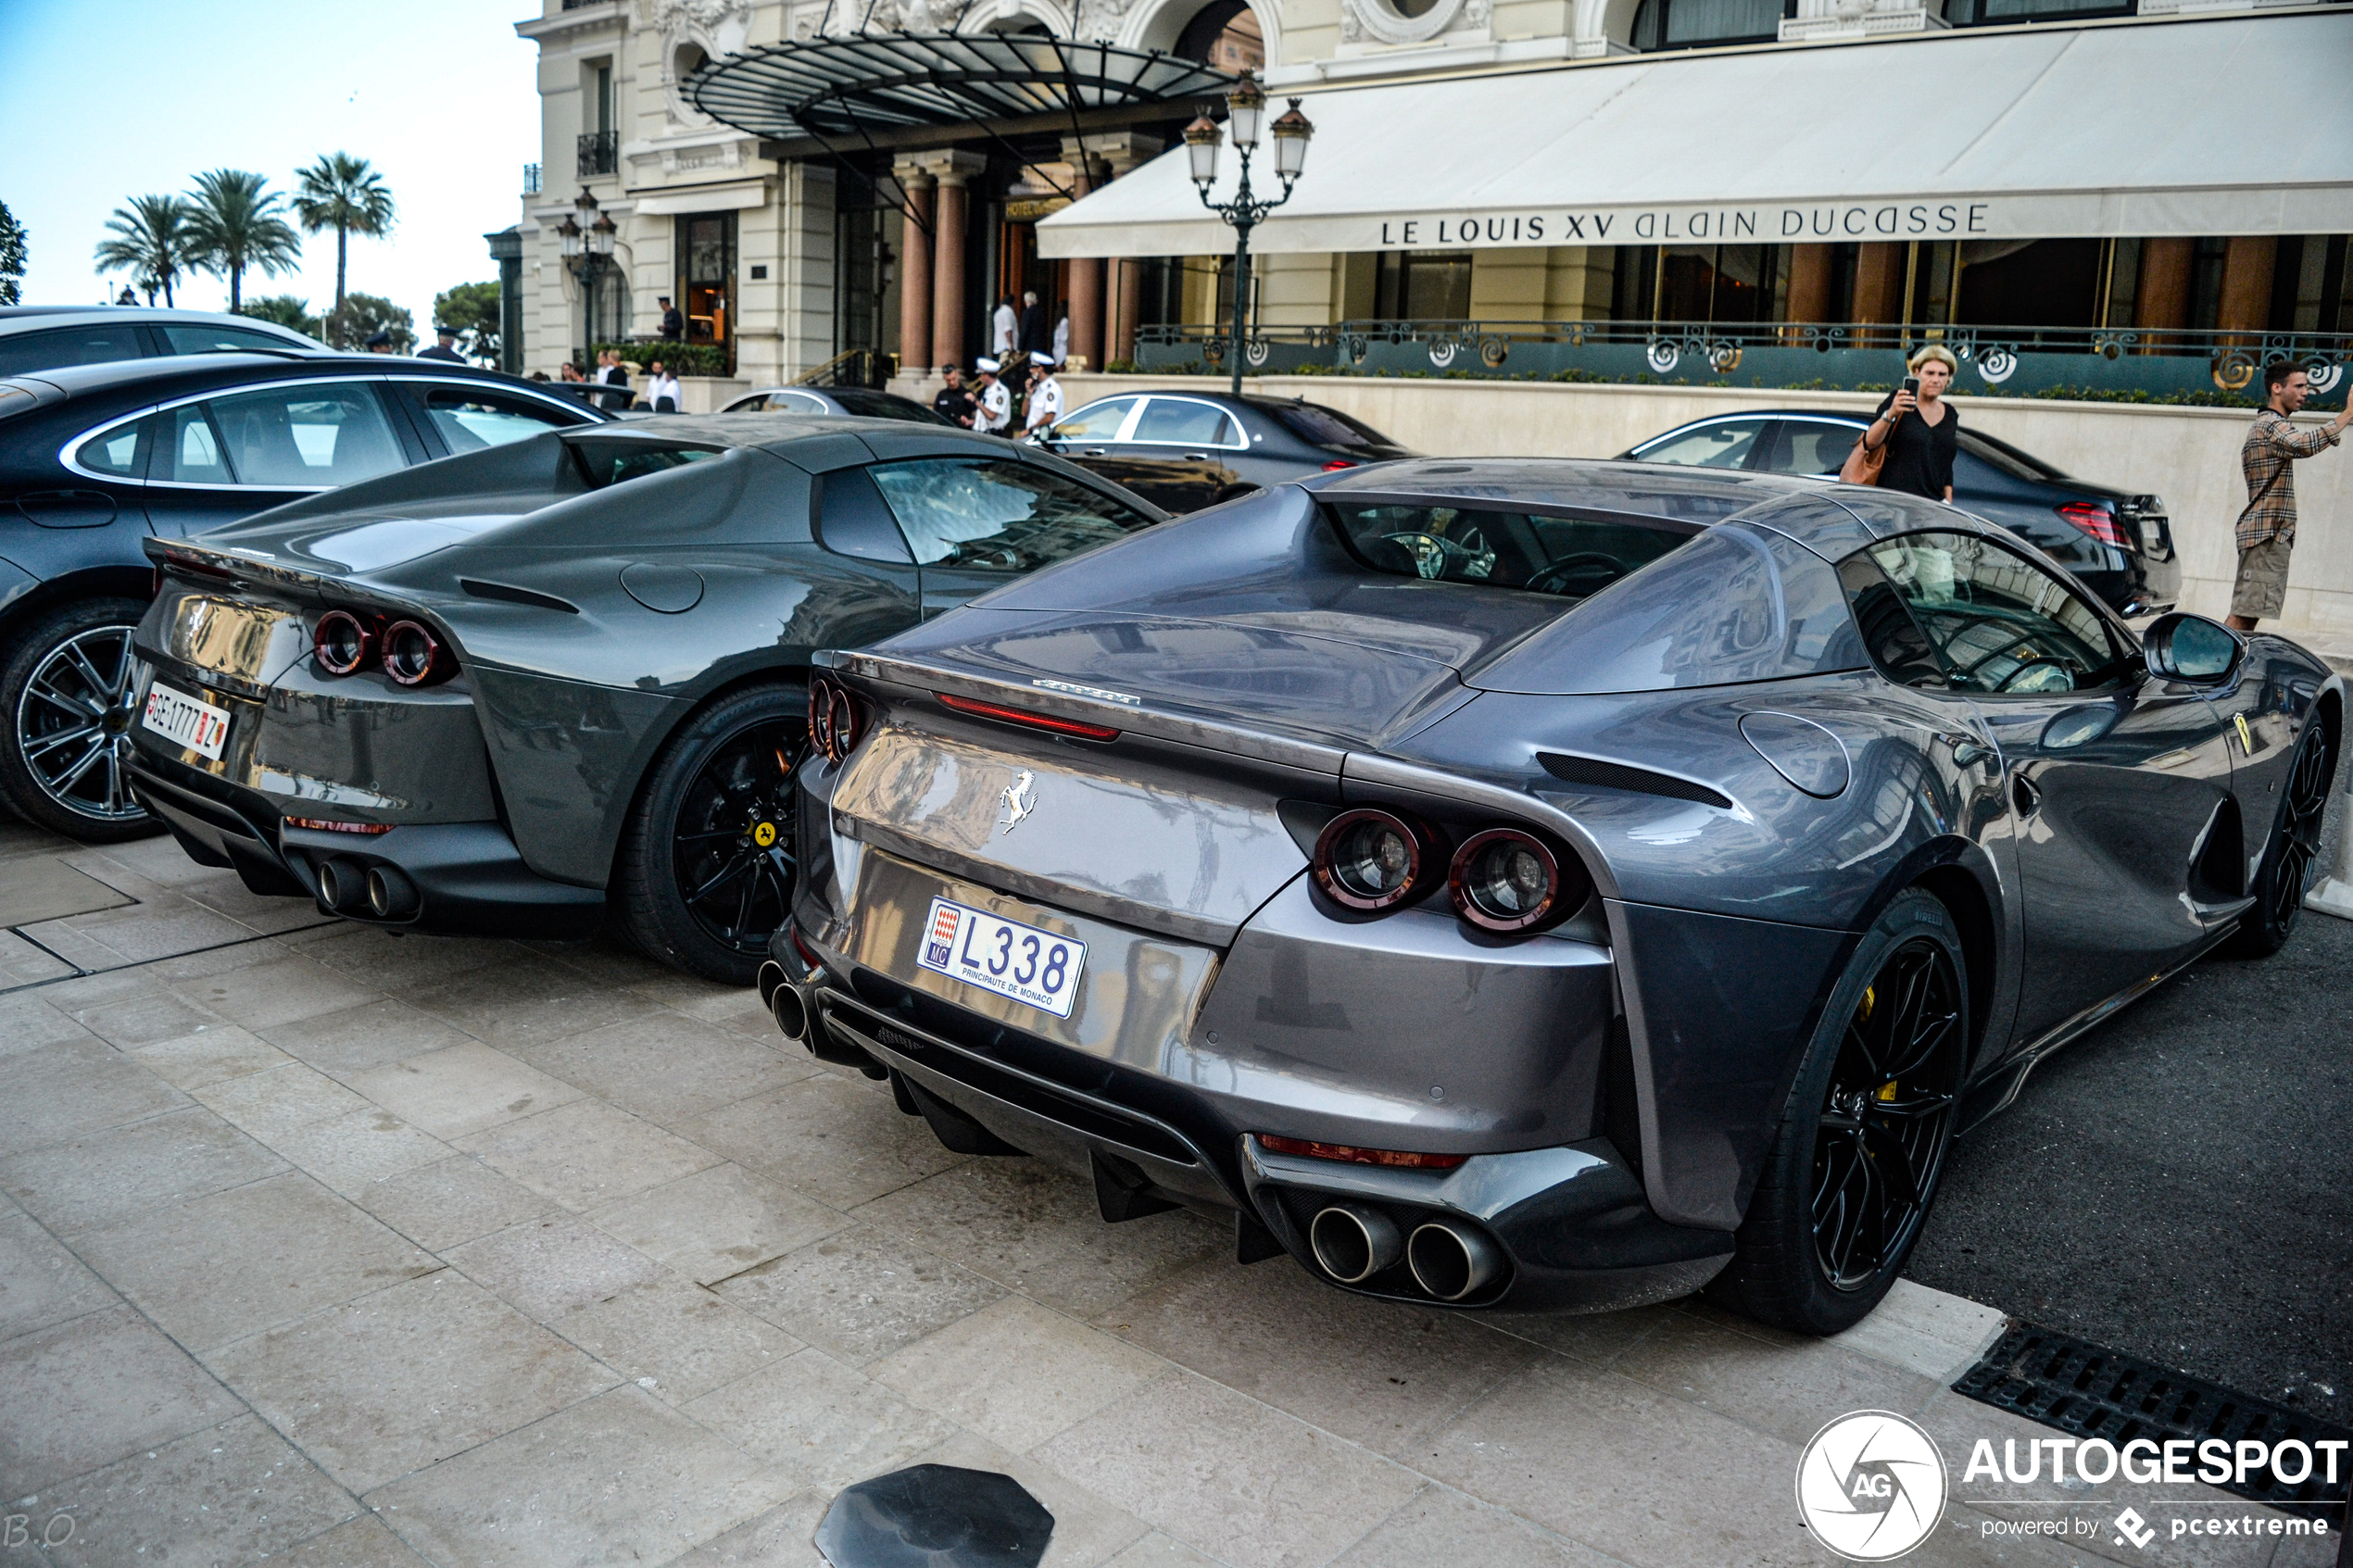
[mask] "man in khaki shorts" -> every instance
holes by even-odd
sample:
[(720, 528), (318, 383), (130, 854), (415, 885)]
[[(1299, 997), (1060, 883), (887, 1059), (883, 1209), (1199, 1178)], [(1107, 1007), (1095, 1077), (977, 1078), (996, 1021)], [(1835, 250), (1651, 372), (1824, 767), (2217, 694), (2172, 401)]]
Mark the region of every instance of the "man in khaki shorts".
[(2293, 361), (2280, 361), (2265, 367), (2266, 407), (2258, 416), (2242, 446), (2241, 462), (2251, 499), (2235, 524), (2238, 562), (2229, 627), (2249, 633), (2262, 618), (2277, 619), (2282, 611), (2296, 521), (2291, 462), (2334, 446), (2353, 420), (2353, 399), (2331, 424), (2298, 431), (2289, 420), (2311, 395), (2307, 370)]

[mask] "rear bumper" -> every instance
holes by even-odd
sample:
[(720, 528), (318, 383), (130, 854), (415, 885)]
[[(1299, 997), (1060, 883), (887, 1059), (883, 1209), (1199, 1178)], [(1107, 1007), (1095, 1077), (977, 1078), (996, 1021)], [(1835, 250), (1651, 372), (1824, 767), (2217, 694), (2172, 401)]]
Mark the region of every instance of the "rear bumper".
[(1730, 1260), (1731, 1234), (1667, 1224), (1648, 1206), (1640, 1177), (1605, 1137), (1547, 1148), (1475, 1155), (1450, 1172), (1404, 1171), (1272, 1154), (1250, 1132), (1230, 1128), (1215, 1098), (1164, 1077), (1115, 1069), (1084, 1052), (1033, 1040), (1009, 1048), (1003, 1031), (975, 1013), (960, 1023), (956, 1010), (933, 1003), (913, 1013), (889, 1001), (897, 984), (856, 972), (838, 955), (817, 951), (826, 966), (813, 972), (780, 932), (771, 952), (799, 991), (812, 1052), (893, 1077), (904, 1108), (932, 1116), (922, 1102), (934, 1098), (1013, 1148), (1093, 1175), (1107, 1222), (1175, 1205), (1239, 1213), (1322, 1281), (1360, 1294), (1440, 1305), (1402, 1263), (1358, 1284), (1344, 1284), (1318, 1264), (1307, 1234), (1316, 1212), (1338, 1201), (1385, 1212), (1403, 1234), (1435, 1221), (1481, 1233), (1501, 1249), (1506, 1265), (1492, 1286), (1448, 1304), (1466, 1308), (1588, 1311), (1621, 1309), (1678, 1297), (1698, 1289)]
[[(249, 889), (262, 895), (310, 897), (322, 912), (390, 927), (438, 934), (568, 940), (592, 935), (602, 919), (604, 894), (599, 890), (550, 882), (529, 870), (506, 829), (495, 821), (403, 825), (372, 837), (288, 827), (275, 806), (210, 776), (143, 752), (131, 765), (134, 797), (200, 864), (235, 868)], [(378, 867), (396, 872), (416, 892), (414, 910), (387, 919), (333, 900), (321, 873), (333, 861), (350, 867), (360, 880)]]

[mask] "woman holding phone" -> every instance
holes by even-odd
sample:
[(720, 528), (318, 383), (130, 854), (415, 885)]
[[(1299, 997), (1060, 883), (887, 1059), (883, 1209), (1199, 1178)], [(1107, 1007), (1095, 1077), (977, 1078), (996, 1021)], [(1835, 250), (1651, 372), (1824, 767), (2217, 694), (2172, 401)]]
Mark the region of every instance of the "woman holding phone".
[(1881, 486), (1950, 503), (1953, 492), (1953, 470), (1957, 443), (1958, 413), (1943, 396), (1958, 365), (1953, 353), (1939, 344), (1922, 346), (1909, 360), (1910, 376), (1879, 408), (1876, 418), (1862, 438), (1868, 451), (1885, 450), (1886, 457), (1877, 483)]

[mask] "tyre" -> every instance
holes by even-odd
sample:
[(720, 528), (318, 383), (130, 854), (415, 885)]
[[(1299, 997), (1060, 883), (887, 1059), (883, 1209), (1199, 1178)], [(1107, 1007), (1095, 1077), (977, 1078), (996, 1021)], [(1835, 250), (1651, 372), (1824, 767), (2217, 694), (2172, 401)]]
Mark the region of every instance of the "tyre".
[(0, 709), (7, 727), (0, 742), (0, 791), (17, 814), (29, 822), (86, 842), (110, 843), (150, 835), (162, 830), (129, 795), (129, 771), (133, 631), (145, 613), (146, 604), (132, 598), (103, 598), (65, 604), (38, 618), (23, 630), (0, 668)]
[(2255, 900), (2223, 950), (2235, 958), (2265, 958), (2278, 952), (2289, 939), (2298, 919), (2319, 850), (2334, 770), (2334, 747), (2324, 719), (2316, 711), (2307, 723), (2288, 771), (2285, 790), (2250, 892)]
[(1970, 1039), (1965, 953), (1948, 910), (1931, 894), (1913, 888), (1899, 896), (1858, 943), (1803, 1060), (1736, 1243), (1734, 1261), (1710, 1288), (1730, 1304), (1758, 1321), (1801, 1333), (1830, 1336), (1852, 1326), (1879, 1304), (1899, 1274), (1931, 1205), (1955, 1129)]
[(767, 954), (768, 938), (789, 916), (798, 873), (792, 773), (806, 751), (806, 696), (802, 687), (778, 684), (754, 687), (724, 698), (690, 719), (668, 743), (649, 770), (622, 837), (612, 885), (616, 915), (629, 939), (651, 959), (721, 983), (749, 986)]

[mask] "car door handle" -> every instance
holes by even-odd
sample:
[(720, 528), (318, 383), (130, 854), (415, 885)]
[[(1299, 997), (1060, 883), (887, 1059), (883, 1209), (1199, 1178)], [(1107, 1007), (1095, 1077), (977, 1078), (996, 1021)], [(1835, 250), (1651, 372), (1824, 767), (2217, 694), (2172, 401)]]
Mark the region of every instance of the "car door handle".
[(1964, 734), (1945, 734), (1941, 737), (1951, 748), (1956, 767), (1970, 768), (1995, 756), (1993, 749)]
[(2020, 816), (2032, 816), (2039, 808), (2043, 792), (2029, 779), (2021, 774), (2013, 777), (2012, 787), (2014, 804)]
[(1200, 461), (1207, 460), (1209, 455), (1205, 452), (1190, 452), (1184, 454), (1185, 459)]
[(1108, 448), (1099, 446), (1085, 449), (1083, 455), (1091, 456), (1103, 456), (1108, 455)]

